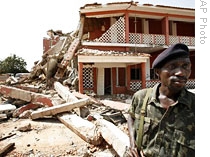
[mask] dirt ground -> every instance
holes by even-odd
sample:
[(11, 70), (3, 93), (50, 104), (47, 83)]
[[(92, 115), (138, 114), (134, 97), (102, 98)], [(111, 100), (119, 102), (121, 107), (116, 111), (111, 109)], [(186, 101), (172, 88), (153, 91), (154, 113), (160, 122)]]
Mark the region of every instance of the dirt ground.
[[(35, 120), (28, 118), (24, 119), (18, 118), (13, 118), (12, 116), (5, 120), (0, 120), (0, 157), (61, 157), (65, 156), (72, 157), (118, 157), (118, 156), (114, 149), (109, 144), (104, 141), (99, 146), (95, 146), (88, 143), (82, 139), (76, 134), (67, 127), (55, 117), (42, 118)], [(108, 100), (125, 102), (125, 100), (130, 100), (130, 96), (115, 96), (111, 95), (109, 96), (101, 97), (97, 97), (98, 100)], [(107, 106), (95, 104), (88, 106), (90, 114), (101, 113), (107, 109)], [(9, 144), (14, 144), (14, 148), (6, 153), (6, 155), (1, 156), (1, 150)], [(117, 126), (126, 133), (127, 129), (127, 124), (126, 122)], [(2, 103), (9, 100), (5, 97), (1, 97)]]
[(4, 156), (11, 157), (28, 157), (26, 156), (35, 157), (48, 157), (77, 156), (86, 157), (90, 156), (101, 157), (113, 157), (117, 155), (108, 144), (104, 142), (101, 146), (94, 146), (84, 141), (78, 136), (58, 120), (54, 118), (34, 120), (28, 119), (14, 119), (14, 118), (6, 121), (0, 122), (0, 138), (9, 135), (14, 135), (1, 141), (0, 142), (0, 148), (4, 147), (10, 143), (15, 143), (15, 148)]
[[(9, 144), (13, 143), (15, 144), (14, 148), (5, 155), (3, 156), (10, 157), (61, 157), (65, 156), (72, 157), (118, 157), (117, 153), (116, 153), (112, 147), (104, 141), (99, 146), (95, 146), (88, 143), (82, 139), (76, 134), (73, 132), (55, 117), (51, 117), (36, 119), (38, 120), (33, 120), (29, 118), (23, 119), (10, 117), (9, 119), (5, 120), (0, 120), (0, 152), (4, 148)], [(108, 107), (101, 105), (103, 106), (94, 105), (94, 107), (90, 105), (89, 108), (90, 113), (98, 113), (103, 111)], [(126, 132), (127, 130), (127, 124), (128, 123), (124, 122), (117, 127)], [(110, 98), (104, 97), (98, 99), (102, 100), (106, 99), (110, 100), (114, 100), (119, 101), (119, 99), (117, 99), (113, 96), (108, 97)], [(127, 116), (124, 114), (125, 118)]]

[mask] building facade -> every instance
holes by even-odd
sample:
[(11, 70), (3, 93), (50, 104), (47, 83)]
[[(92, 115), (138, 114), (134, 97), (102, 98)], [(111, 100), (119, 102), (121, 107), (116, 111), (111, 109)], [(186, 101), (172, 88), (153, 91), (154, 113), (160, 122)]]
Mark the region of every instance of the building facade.
[(127, 93), (134, 92), (140, 89), (153, 86), (158, 81), (151, 66), (153, 61), (159, 53), (171, 45), (179, 42), (184, 43), (190, 48), (190, 57), (192, 64), (192, 73), (188, 82), (187, 88), (191, 89), (195, 88), (195, 15), (195, 9), (154, 5), (146, 4), (140, 4), (132, 2), (120, 2), (118, 3), (111, 3), (104, 5), (95, 3), (93, 4), (88, 4), (80, 8), (80, 24), (78, 36), (81, 42), (80, 48), (77, 53), (77, 57), (79, 77), (79, 90), (82, 94), (87, 91), (92, 91), (99, 95)]

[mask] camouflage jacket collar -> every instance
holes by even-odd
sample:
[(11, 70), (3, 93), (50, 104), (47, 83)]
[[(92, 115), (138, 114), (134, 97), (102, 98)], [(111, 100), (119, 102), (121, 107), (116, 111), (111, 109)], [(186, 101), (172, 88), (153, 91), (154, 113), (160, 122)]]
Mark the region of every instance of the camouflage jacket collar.
[[(189, 100), (192, 100), (189, 98), (189, 94), (187, 93), (191, 93), (185, 88), (183, 88), (181, 92), (179, 97), (178, 98), (178, 104), (181, 104), (179, 103), (186, 105), (190, 110), (191, 108), (191, 106)], [(152, 102), (154, 102), (155, 105), (160, 106), (158, 105), (159, 103), (157, 96), (158, 95), (157, 93), (159, 88), (161, 84), (162, 83), (160, 83), (156, 84), (153, 88), (153, 90), (150, 98), (149, 103)]]

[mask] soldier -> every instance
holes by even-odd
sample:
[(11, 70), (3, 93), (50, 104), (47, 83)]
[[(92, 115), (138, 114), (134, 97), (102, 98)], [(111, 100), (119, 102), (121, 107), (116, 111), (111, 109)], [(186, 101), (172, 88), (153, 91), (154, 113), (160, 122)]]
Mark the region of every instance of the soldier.
[(160, 83), (156, 84), (153, 88), (143, 89), (136, 92), (133, 96), (131, 107), (129, 108), (128, 124), (133, 127), (129, 127), (129, 133), (131, 141), (130, 156), (155, 157), (191, 157), (195, 156), (195, 94), (188, 91), (185, 87), (185, 85), (191, 73), (191, 64), (189, 56), (189, 49), (185, 44), (177, 43), (162, 52), (153, 62), (152, 66), (160, 80)]

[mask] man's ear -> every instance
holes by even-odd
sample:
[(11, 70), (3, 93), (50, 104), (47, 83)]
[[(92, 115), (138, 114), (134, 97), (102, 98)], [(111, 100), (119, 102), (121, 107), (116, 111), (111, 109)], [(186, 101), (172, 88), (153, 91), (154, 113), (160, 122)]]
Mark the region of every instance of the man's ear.
[(155, 75), (159, 78), (160, 69), (154, 69)]

